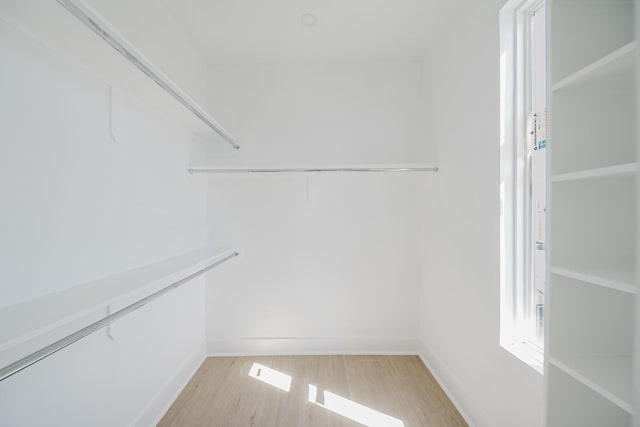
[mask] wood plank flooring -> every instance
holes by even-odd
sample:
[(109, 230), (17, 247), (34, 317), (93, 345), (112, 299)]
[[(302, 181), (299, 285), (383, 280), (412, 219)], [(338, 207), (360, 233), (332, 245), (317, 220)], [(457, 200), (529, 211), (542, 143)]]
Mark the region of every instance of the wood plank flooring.
[(219, 357), (206, 359), (197, 372), (159, 423), (163, 427), (215, 426), (234, 427), (352, 427), (365, 425), (380, 427), (449, 427), (468, 426), (419, 358), (414, 356), (262, 356), (258, 357)]

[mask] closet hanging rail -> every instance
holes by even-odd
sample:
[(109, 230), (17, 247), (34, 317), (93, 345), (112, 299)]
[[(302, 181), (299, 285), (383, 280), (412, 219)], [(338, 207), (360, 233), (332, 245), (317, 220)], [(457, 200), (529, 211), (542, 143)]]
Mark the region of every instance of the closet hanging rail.
[(232, 135), (197, 105), (185, 94), (177, 87), (162, 76), (160, 72), (154, 69), (155, 67), (144, 59), (120, 37), (96, 16), (92, 16), (79, 6), (73, 0), (56, 0), (61, 5), (117, 51), (126, 59), (152, 80), (159, 86), (227, 142), (235, 149), (240, 148)]
[(74, 343), (79, 340), (103, 328), (117, 320), (144, 306), (163, 295), (183, 285), (193, 279), (234, 257), (238, 256), (239, 252), (233, 252), (225, 257), (161, 289), (101, 319), (35, 352), (30, 354), (0, 370), (0, 381), (4, 380), (34, 364)]
[(419, 167), (340, 167), (330, 168), (316, 167), (284, 168), (229, 168), (207, 167), (191, 167), (187, 170), (192, 174), (209, 173), (233, 173), (237, 174), (246, 173), (268, 173), (307, 172), (387, 172), (391, 173), (396, 172), (438, 172), (438, 166), (421, 166)]

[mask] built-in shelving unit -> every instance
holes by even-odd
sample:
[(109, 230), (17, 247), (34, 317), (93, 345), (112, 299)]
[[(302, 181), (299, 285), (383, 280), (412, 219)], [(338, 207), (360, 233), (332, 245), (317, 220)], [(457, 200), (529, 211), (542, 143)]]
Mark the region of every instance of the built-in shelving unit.
[(12, 27), (12, 30), (34, 39), (43, 46), (65, 56), (98, 74), (110, 84), (115, 86), (143, 101), (149, 108), (182, 127), (200, 139), (213, 142), (219, 141), (227, 143), (236, 148), (240, 148), (233, 136), (202, 107), (130, 41), (102, 15), (83, 0), (36, 0), (24, 2), (5, 2), (0, 5), (0, 24)]
[(206, 247), (138, 268), (91, 282), (0, 309), (0, 322), (3, 326), (0, 330), (0, 368), (36, 350), (109, 314), (136, 301), (146, 297), (211, 265), (236, 253), (235, 249), (227, 247)]
[(635, 144), (635, 57), (637, 45), (633, 33), (633, 1), (586, 1), (550, 0), (551, 36), (551, 87), (549, 151), (551, 168), (550, 173), (550, 246), (551, 260), (546, 349), (547, 397), (547, 426), (629, 426), (633, 415), (633, 371), (634, 349), (633, 325), (637, 290), (636, 239), (636, 213), (638, 165)]

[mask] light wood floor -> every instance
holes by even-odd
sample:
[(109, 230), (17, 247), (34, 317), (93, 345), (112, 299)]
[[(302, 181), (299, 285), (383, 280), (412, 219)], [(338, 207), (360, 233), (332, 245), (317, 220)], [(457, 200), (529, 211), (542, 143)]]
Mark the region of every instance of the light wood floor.
[[(322, 427), (352, 427), (366, 425), (383, 427), (447, 427), (468, 426), (418, 357), (412, 356), (271, 356), (265, 357), (235, 357), (207, 358), (158, 425), (189, 427), (189, 426)], [(290, 381), (289, 391), (284, 391), (287, 387)]]

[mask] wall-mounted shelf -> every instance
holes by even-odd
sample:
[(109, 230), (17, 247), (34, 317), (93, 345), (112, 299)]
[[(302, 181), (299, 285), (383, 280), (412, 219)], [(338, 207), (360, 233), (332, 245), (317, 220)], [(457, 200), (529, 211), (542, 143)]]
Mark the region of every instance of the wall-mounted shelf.
[(631, 354), (574, 354), (576, 355), (567, 354), (560, 357), (550, 357), (549, 362), (592, 390), (630, 414), (633, 412), (631, 402), (633, 386), (633, 375), (632, 371), (633, 363)]
[(545, 425), (549, 427), (566, 427), (570, 426), (593, 427), (627, 427), (631, 425), (631, 415), (604, 397), (551, 363), (547, 366), (550, 384), (548, 398), (550, 402), (547, 411), (549, 420)]
[(556, 142), (553, 152), (552, 174), (556, 175), (626, 165), (636, 161), (635, 134), (633, 123), (635, 122), (635, 103), (633, 55), (625, 55), (623, 67), (599, 67), (598, 72), (580, 81), (553, 92), (552, 97), (554, 101), (552, 115), (561, 125), (556, 126), (552, 137)]
[(635, 281), (635, 235), (636, 225), (635, 206), (636, 183), (634, 174), (621, 174), (589, 179), (570, 180), (553, 183), (551, 195), (554, 201), (551, 212), (550, 219), (554, 240), (551, 266), (632, 285)]
[(156, 263), (118, 274), (0, 309), (0, 322), (3, 326), (0, 330), (0, 364), (4, 364), (41, 346), (40, 340), (51, 341), (64, 334), (96, 319), (104, 316), (106, 307), (112, 304), (119, 306), (147, 296), (208, 266), (236, 252), (233, 248), (207, 247), (160, 261)]
[(623, 73), (633, 71), (634, 57), (637, 42), (633, 41), (568, 76), (552, 85), (552, 91), (556, 91), (586, 82), (595, 78), (613, 76)]
[(70, 63), (75, 63), (89, 69), (109, 84), (119, 88), (139, 99), (146, 105), (187, 130), (193, 135), (205, 141), (223, 141), (238, 149), (235, 138), (126, 38), (103, 17), (82, 0), (35, 0), (26, 2), (6, 2), (0, 6), (0, 20), (4, 21), (23, 35), (35, 40), (41, 48), (68, 57)]
[(389, 173), (408, 172), (438, 172), (438, 167), (433, 163), (423, 163), (419, 164), (396, 164), (374, 165), (355, 165), (323, 166), (295, 166), (297, 167), (283, 166), (253, 167), (234, 167), (212, 166), (203, 165), (199, 166), (190, 166), (187, 171), (192, 174), (237, 174), (260, 173), (313, 173), (336, 172), (362, 172), (366, 173), (377, 172)]
[(570, 278), (608, 288), (633, 294), (637, 294), (637, 288), (635, 284), (635, 272), (633, 267), (613, 269), (615, 268), (599, 268), (592, 266), (584, 266), (579, 269), (572, 269), (556, 267), (551, 267), (551, 273), (557, 275)]
[(623, 175), (632, 175), (638, 172), (639, 168), (639, 164), (634, 162), (635, 163), (630, 163), (606, 167), (585, 170), (574, 172), (552, 175), (552, 182), (559, 182), (589, 179), (609, 177)]

